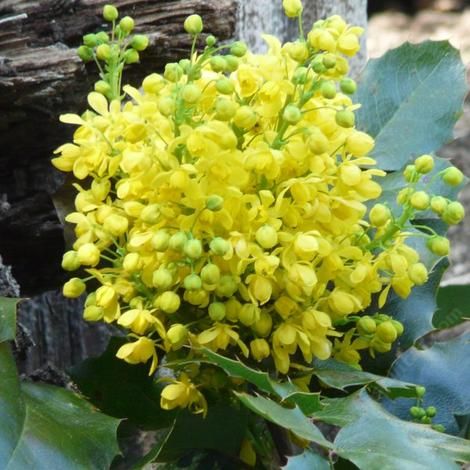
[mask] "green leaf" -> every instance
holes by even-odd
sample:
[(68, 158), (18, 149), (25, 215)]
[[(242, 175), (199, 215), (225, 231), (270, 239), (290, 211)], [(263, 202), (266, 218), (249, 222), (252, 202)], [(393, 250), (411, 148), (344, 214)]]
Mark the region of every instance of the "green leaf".
[(0, 370), (2, 374), (2, 383), (0, 393), (0, 468), (11, 470), (19, 470), (30, 468), (39, 470), (54, 469), (81, 470), (85, 468), (108, 469), (113, 458), (119, 451), (116, 438), (116, 430), (120, 420), (103, 415), (79, 396), (67, 390), (52, 386), (27, 383), (20, 384), (11, 352), (8, 345), (0, 343)]
[(466, 319), (470, 319), (470, 307), (467, 300), (470, 298), (470, 285), (449, 285), (444, 287), (440, 287), (437, 292), (437, 310), (433, 318), (433, 323), (436, 328), (443, 329), (456, 325)]
[(22, 300), (17, 298), (12, 298), (0, 297), (0, 343), (6, 341), (15, 339), (16, 333), (16, 320), (17, 304)]
[[(390, 414), (369, 396), (364, 389), (344, 399), (329, 400), (331, 405), (314, 417), (336, 425), (342, 426), (334, 442), (334, 451), (342, 457), (351, 461), (361, 469), (374, 470), (440, 470), (444, 469), (449, 470), (461, 468), (455, 462), (470, 462), (470, 442), (465, 440), (434, 431), (428, 426), (403, 421)], [(330, 410), (330, 417), (325, 416), (330, 407), (336, 407), (340, 410)]]
[(135, 424), (147, 428), (158, 429), (170, 426), (175, 417), (175, 412), (160, 409), (160, 394), (163, 387), (148, 376), (148, 367), (144, 365), (131, 365), (122, 360), (118, 359), (115, 355), (120, 346), (124, 343), (126, 339), (113, 337), (110, 341), (106, 350), (101, 356), (88, 359), (69, 370), (70, 375), (81, 391), (91, 402), (105, 413), (118, 418), (126, 418)]
[[(424, 406), (435, 406), (438, 412), (433, 422), (437, 424), (443, 424), (446, 428), (446, 432), (457, 434), (459, 430), (458, 424), (453, 415), (465, 415), (470, 414), (470, 360), (470, 330), (453, 339), (446, 341), (434, 343), (430, 348), (422, 350), (411, 348), (400, 356), (395, 362), (390, 372), (391, 376), (401, 380), (413, 380), (426, 387), (426, 393), (423, 402)], [(407, 400), (397, 400), (386, 405), (398, 417), (407, 418), (409, 408), (414, 404)]]
[(206, 417), (183, 411), (177, 417), (172, 431), (160, 452), (157, 460), (167, 461), (179, 458), (192, 450), (212, 450), (231, 455), (238, 456), (242, 441), (245, 436), (248, 422), (248, 412), (237, 403), (233, 405), (218, 403), (210, 406)]
[(310, 416), (317, 411), (321, 410), (323, 406), (320, 400), (321, 395), (322, 394), (318, 393), (296, 392), (291, 394), (284, 397), (281, 403), (291, 403), (297, 405), (306, 416)]
[(314, 375), (327, 386), (344, 391), (349, 387), (355, 386), (375, 384), (388, 396), (392, 398), (400, 396), (411, 397), (416, 397), (415, 384), (401, 381), (362, 371), (352, 367), (350, 365), (330, 359), (325, 361), (316, 360), (314, 364)]
[(408, 43), (389, 51), (379, 59), (370, 60), (360, 80), (356, 99), (361, 105), (357, 115), (358, 128), (372, 135), (377, 140), (372, 155), (377, 161), (380, 168), (387, 170), (396, 170), (400, 168), (413, 157), (435, 151), (452, 138), (452, 130), (462, 111), (463, 100), (467, 91), (465, 71), (459, 52), (446, 41), (433, 42), (428, 41), (415, 45)]
[(309, 449), (300, 454), (292, 457), (289, 457), (286, 465), (282, 467), (282, 470), (330, 470), (330, 465), (327, 459), (316, 453), (313, 450)]
[(223, 369), (229, 376), (243, 379), (255, 385), (258, 389), (267, 393), (275, 394), (282, 397), (298, 392), (299, 390), (295, 385), (289, 382), (278, 382), (270, 378), (268, 374), (248, 367), (238, 360), (229, 359), (206, 348), (202, 349), (205, 356), (209, 359), (209, 363), (216, 365)]
[(321, 432), (313, 423), (310, 419), (305, 416), (299, 407), (290, 408), (286, 408), (272, 400), (261, 396), (254, 396), (243, 393), (236, 393), (236, 395), (247, 408), (264, 418), (282, 427), (291, 431), (299, 437), (328, 448), (332, 447), (332, 443), (325, 439)]

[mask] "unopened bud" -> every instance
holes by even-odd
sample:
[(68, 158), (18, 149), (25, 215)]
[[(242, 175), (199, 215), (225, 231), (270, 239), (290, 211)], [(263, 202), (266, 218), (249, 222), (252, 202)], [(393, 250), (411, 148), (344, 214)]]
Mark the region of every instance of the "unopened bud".
[(283, 114), (283, 117), (287, 122), (291, 124), (295, 124), (299, 122), (302, 118), (302, 114), (300, 110), (296, 105), (290, 104), (285, 107)]
[(119, 16), (117, 8), (115, 6), (108, 4), (106, 4), (103, 8), (103, 17), (106, 21), (110, 22), (115, 21), (118, 17)]
[(409, 277), (412, 282), (417, 285), (422, 285), (426, 283), (428, 278), (428, 271), (426, 267), (423, 263), (415, 263), (409, 267)]
[(428, 239), (427, 246), (431, 252), (439, 256), (448, 256), (450, 249), (450, 243), (448, 239), (444, 237), (440, 236), (434, 236)]
[(126, 34), (129, 34), (134, 28), (134, 24), (135, 26), (134, 20), (129, 16), (125, 16), (120, 20), (119, 25), (120, 29)]
[(412, 207), (418, 210), (426, 210), (429, 206), (430, 202), (430, 198), (428, 194), (424, 191), (418, 191), (414, 193), (413, 193), (410, 198), (410, 203)]
[(354, 127), (355, 123), (355, 116), (353, 112), (348, 110), (341, 110), (336, 113), (335, 119), (338, 126), (345, 128), (350, 128)]
[(433, 170), (434, 166), (434, 158), (430, 155), (422, 155), (415, 160), (414, 164), (417, 171), (422, 174), (426, 174), (431, 172)]
[(141, 51), (145, 50), (148, 46), (149, 42), (149, 38), (145, 35), (138, 34), (133, 37), (131, 41), (131, 47), (137, 51)]
[(214, 302), (210, 304), (208, 308), (208, 312), (210, 317), (213, 321), (221, 321), (225, 316), (226, 309), (224, 303), (220, 302)]
[(85, 283), (81, 279), (77, 278), (72, 278), (64, 284), (63, 289), (63, 295), (68, 298), (77, 298), (85, 291), (86, 287)]
[(184, 22), (184, 28), (186, 32), (192, 35), (197, 35), (201, 33), (203, 29), (203, 22), (201, 16), (196, 14), (195, 14), (188, 16)]
[(464, 178), (463, 174), (458, 168), (454, 167), (450, 167), (445, 170), (442, 174), (442, 178), (445, 183), (451, 186), (457, 186), (461, 184)]
[(265, 249), (269, 249), (274, 247), (278, 242), (278, 234), (276, 230), (272, 226), (268, 225), (264, 225), (259, 228), (256, 232), (255, 236), (256, 240), (261, 247)]
[(342, 92), (346, 94), (351, 95), (355, 93), (357, 89), (357, 85), (355, 81), (353, 79), (349, 78), (343, 78), (340, 82), (340, 88)]
[(372, 225), (376, 227), (380, 227), (386, 224), (391, 218), (391, 212), (388, 207), (384, 205), (379, 203), (379, 204), (374, 205), (370, 211), (369, 215), (369, 219)]
[(66, 252), (63, 256), (61, 265), (64, 270), (69, 271), (74, 271), (78, 269), (81, 265), (76, 251), (71, 250), (71, 251)]
[(206, 200), (206, 208), (214, 212), (220, 211), (223, 207), (224, 203), (224, 199), (221, 196), (217, 195), (210, 195)]

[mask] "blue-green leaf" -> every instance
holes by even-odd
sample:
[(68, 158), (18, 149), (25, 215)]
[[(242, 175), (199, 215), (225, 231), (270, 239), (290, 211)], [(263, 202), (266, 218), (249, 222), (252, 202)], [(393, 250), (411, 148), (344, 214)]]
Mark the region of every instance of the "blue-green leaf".
[[(401, 380), (413, 380), (426, 387), (426, 393), (424, 397), (424, 406), (435, 406), (438, 412), (433, 422), (444, 425), (447, 432), (458, 433), (459, 428), (454, 416), (470, 414), (470, 331), (450, 340), (441, 342), (435, 342), (430, 348), (421, 350), (413, 347), (400, 356), (394, 363), (390, 373), (394, 377)], [(415, 404), (409, 400), (397, 400), (387, 405), (392, 412), (401, 418), (408, 418), (409, 408)]]
[(0, 297), (0, 343), (6, 341), (15, 339), (16, 333), (16, 314), (17, 304), (22, 300), (17, 298), (12, 298)]
[(433, 318), (433, 323), (436, 328), (441, 329), (449, 328), (465, 320), (470, 320), (470, 306), (468, 302), (470, 298), (470, 285), (449, 285), (444, 287), (440, 287), (437, 292), (437, 310)]
[(376, 140), (376, 146), (372, 153), (373, 157), (377, 159), (379, 167), (386, 170), (396, 170), (400, 168), (413, 157), (435, 151), (452, 138), (452, 130), (462, 111), (462, 104), (467, 91), (465, 68), (461, 60), (459, 52), (446, 41), (428, 41), (415, 45), (408, 43), (389, 51), (381, 58), (370, 60), (360, 80), (356, 99), (362, 105), (357, 114), (358, 128), (372, 135)]
[(330, 465), (327, 459), (310, 449), (306, 449), (302, 454), (291, 457), (288, 458), (286, 465), (282, 467), (282, 470), (330, 470)]

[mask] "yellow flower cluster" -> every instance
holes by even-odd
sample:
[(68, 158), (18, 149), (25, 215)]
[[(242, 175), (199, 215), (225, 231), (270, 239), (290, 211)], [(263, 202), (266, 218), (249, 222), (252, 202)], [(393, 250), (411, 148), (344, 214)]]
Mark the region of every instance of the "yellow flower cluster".
[[(375, 318), (359, 316), (377, 295), (382, 308), (390, 289), (405, 298), (415, 284), (425, 283), (428, 274), (415, 250), (404, 244), (407, 234), (395, 228), (390, 233), (391, 215), (387, 208), (378, 204), (368, 216), (365, 202), (377, 199), (382, 193), (376, 178), (385, 175), (368, 155), (374, 145), (373, 138), (355, 129), (353, 94), (356, 83), (347, 77), (349, 57), (358, 52), (361, 28), (348, 26), (338, 15), (315, 23), (307, 38), (281, 45), (273, 36), (264, 36), (270, 51), (260, 55), (250, 53), (240, 41), (230, 46), (228, 55), (218, 55), (214, 37), (208, 36), (205, 52), (178, 63), (168, 64), (163, 75), (154, 73), (145, 78), (140, 89), (125, 85), (126, 101), (112, 100), (95, 91), (88, 95), (89, 110), (82, 115), (63, 114), (61, 121), (78, 126), (72, 141), (58, 148), (52, 164), (83, 182), (76, 186), (75, 211), (65, 219), (75, 225), (76, 240), (72, 250), (64, 254), (63, 267), (71, 271), (83, 266), (99, 286), (88, 295), (84, 313), (86, 320), (116, 323), (129, 332), (129, 342), (118, 351), (118, 357), (133, 364), (152, 360), (151, 373), (158, 367), (158, 349), (173, 357), (185, 357), (201, 346), (260, 361), (286, 375), (299, 364), (332, 357), (358, 365), (360, 349), (385, 352), (403, 328), (383, 315)], [(197, 411), (205, 409), (205, 398), (185, 374), (164, 389), (162, 408), (189, 407)], [(83, 293), (86, 281), (74, 277), (64, 286), (64, 293), (72, 298)], [(196, 17), (184, 25), (194, 35), (203, 28)], [(336, 328), (346, 324), (354, 326), (345, 333)]]

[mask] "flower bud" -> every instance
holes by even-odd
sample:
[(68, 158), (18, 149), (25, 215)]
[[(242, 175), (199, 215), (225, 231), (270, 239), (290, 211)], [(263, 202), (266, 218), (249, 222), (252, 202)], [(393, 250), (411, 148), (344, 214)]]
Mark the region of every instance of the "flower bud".
[(220, 237), (215, 237), (210, 243), (210, 249), (213, 254), (220, 256), (224, 256), (230, 249), (230, 243), (226, 240)]
[(210, 35), (206, 37), (206, 44), (208, 47), (212, 47), (216, 44), (217, 40), (215, 36), (211, 35)]
[(407, 165), (405, 169), (403, 174), (405, 181), (409, 182), (413, 182), (416, 176), (416, 172), (417, 173), (415, 165)]
[(278, 235), (276, 230), (272, 226), (268, 225), (264, 225), (256, 231), (255, 238), (258, 243), (262, 248), (267, 249), (273, 248), (278, 242)]
[(217, 195), (210, 195), (206, 200), (206, 208), (211, 211), (215, 212), (219, 211), (223, 208), (224, 200), (221, 196)]
[(374, 319), (369, 316), (363, 316), (357, 323), (356, 325), (358, 330), (361, 335), (366, 335), (374, 333), (376, 331), (377, 325)]
[(163, 230), (158, 230), (160, 231), (156, 232), (151, 241), (152, 245), (156, 251), (161, 252), (166, 251), (169, 245), (170, 237), (170, 236), (167, 232)]
[(83, 316), (84, 320), (92, 322), (98, 321), (103, 319), (104, 313), (104, 309), (101, 307), (94, 305), (90, 305), (92, 306), (88, 306), (84, 309)]
[(448, 256), (450, 249), (450, 243), (448, 239), (444, 237), (440, 236), (434, 236), (429, 238), (427, 242), (427, 246), (431, 252), (439, 256)]
[(109, 45), (107, 44), (100, 44), (96, 49), (96, 55), (98, 59), (105, 61), (110, 58), (111, 53), (111, 49)]
[(415, 263), (410, 266), (408, 271), (409, 277), (412, 282), (417, 285), (422, 285), (426, 283), (428, 278), (428, 272), (426, 266), (422, 263)]
[(238, 282), (233, 276), (229, 275), (222, 275), (216, 289), (216, 294), (221, 297), (230, 297), (235, 294), (238, 289)]
[(229, 72), (233, 72), (237, 70), (239, 65), (239, 60), (236, 56), (229, 54), (225, 56), (224, 55), (225, 65), (225, 71)]
[(402, 323), (396, 320), (391, 320), (391, 322), (396, 330), (397, 331), (397, 335), (400, 336), (402, 335), (404, 331), (404, 327)]
[(348, 110), (341, 110), (336, 113), (335, 119), (338, 126), (345, 128), (350, 128), (354, 127), (355, 123), (355, 116), (353, 112)]
[(67, 251), (63, 256), (61, 265), (64, 270), (69, 271), (74, 271), (78, 269), (81, 265), (81, 264), (78, 258), (77, 252), (73, 250), (69, 251)]
[(379, 204), (374, 205), (370, 211), (369, 215), (369, 219), (372, 225), (376, 227), (380, 227), (384, 225), (391, 220), (392, 215), (390, 209), (384, 205), (379, 203)]
[(343, 78), (340, 82), (340, 88), (342, 92), (346, 94), (351, 95), (355, 93), (357, 89), (357, 85), (355, 81), (353, 79), (349, 78)]
[(347, 152), (353, 155), (358, 157), (366, 155), (374, 148), (375, 142), (373, 138), (367, 134), (362, 132), (357, 131), (353, 131), (346, 139), (346, 148)]
[(98, 248), (92, 243), (86, 243), (78, 248), (77, 252), (77, 256), (79, 261), (82, 265), (91, 266), (95, 266), (99, 263), (100, 259), (100, 252)]
[(403, 205), (408, 202), (409, 199), (413, 193), (414, 192), (412, 188), (408, 187), (401, 189), (398, 194), (396, 200), (399, 205)]
[(104, 230), (108, 232), (113, 236), (117, 237), (127, 232), (128, 228), (128, 220), (126, 217), (116, 214), (112, 214), (105, 218), (103, 225)]
[(461, 184), (464, 178), (463, 174), (458, 168), (454, 167), (450, 167), (445, 170), (442, 174), (442, 178), (445, 183), (451, 186), (457, 186)]
[(106, 96), (110, 91), (111, 89), (111, 87), (108, 82), (107, 82), (103, 80), (98, 80), (94, 85), (94, 90), (99, 93)]
[(415, 160), (414, 164), (416, 168), (417, 171), (422, 174), (426, 174), (431, 172), (433, 170), (434, 166), (434, 158), (430, 155), (422, 155)]
[(193, 259), (198, 259), (202, 256), (203, 250), (201, 241), (197, 239), (189, 239), (184, 246), (184, 253), (189, 257)]
[(179, 309), (181, 301), (179, 296), (174, 292), (170, 291), (166, 291), (157, 297), (155, 302), (155, 306), (160, 309), (164, 312), (170, 314), (175, 313)]
[(140, 214), (140, 219), (145, 223), (149, 225), (153, 225), (157, 223), (159, 220), (161, 212), (160, 211), (160, 205), (158, 204), (150, 204), (144, 208)]
[(204, 284), (212, 285), (216, 285), (219, 282), (220, 278), (220, 270), (218, 266), (212, 263), (209, 263), (203, 267), (200, 274), (202, 280)]
[(326, 69), (330, 69), (335, 67), (336, 65), (336, 56), (333, 54), (327, 53), (329, 54), (325, 54), (322, 59), (322, 62)]
[(296, 238), (294, 244), (294, 252), (300, 259), (305, 260), (312, 260), (314, 256), (318, 253), (319, 247), (318, 241), (314, 236), (307, 234), (299, 234)]
[(173, 283), (173, 277), (170, 271), (163, 267), (161, 267), (154, 272), (152, 278), (152, 283), (154, 287), (165, 290), (171, 287)]
[(435, 417), (437, 413), (437, 411), (436, 407), (432, 406), (430, 406), (426, 408), (426, 415), (431, 418)]
[(208, 312), (210, 317), (213, 321), (221, 321), (225, 316), (226, 309), (224, 303), (220, 302), (214, 302), (210, 304), (208, 308)]
[(448, 204), (448, 203), (447, 199), (441, 196), (433, 196), (431, 199), (430, 204), (432, 211), (439, 215), (443, 214)]
[(201, 91), (199, 87), (197, 85), (193, 84), (187, 84), (183, 89), (181, 95), (184, 101), (190, 104), (194, 104), (195, 103), (200, 99), (201, 95)]
[(77, 54), (82, 61), (85, 62), (89, 62), (93, 60), (93, 53), (92, 49), (86, 46), (82, 45), (77, 50)]
[(332, 81), (325, 81), (321, 86), (321, 93), (323, 97), (327, 99), (331, 99), (335, 98), (337, 92), (335, 83)]
[(225, 303), (226, 309), (226, 313), (225, 313), (227, 320), (231, 321), (232, 322), (237, 322), (238, 320), (239, 311), (241, 310), (241, 305), (239, 301), (232, 297)]
[(88, 48), (93, 48), (97, 46), (98, 44), (98, 39), (96, 35), (96, 34), (91, 33), (83, 36), (83, 41), (84, 45), (90, 47)]
[(249, 130), (257, 123), (258, 118), (254, 110), (249, 106), (240, 106), (237, 110), (233, 119), (234, 124), (241, 129)]
[(177, 251), (182, 252), (188, 240), (186, 233), (182, 231), (180, 231), (171, 236), (171, 237), (169, 241), (169, 248), (175, 251)]
[(231, 119), (235, 115), (237, 108), (237, 104), (233, 101), (227, 98), (219, 97), (216, 102), (215, 107), (216, 114), (216, 118), (223, 121), (227, 121)]
[(124, 59), (126, 64), (131, 64), (139, 62), (140, 58), (139, 53), (134, 49), (129, 49), (125, 52), (124, 57)]
[(186, 290), (197, 290), (201, 289), (202, 285), (202, 281), (200, 277), (197, 274), (193, 273), (185, 277), (183, 285)]
[(136, 34), (132, 39), (130, 44), (132, 48), (136, 50), (137, 51), (141, 51), (145, 50), (148, 46), (149, 42), (149, 38), (145, 35), (140, 34)]
[(178, 82), (181, 78), (183, 74), (183, 70), (179, 64), (175, 63), (169, 63), (165, 65), (164, 75), (165, 79), (166, 79), (171, 82)]
[(304, 63), (307, 59), (309, 55), (308, 47), (305, 42), (299, 41), (292, 42), (294, 43), (289, 43), (284, 47), (288, 46), (287, 51), (290, 57), (297, 62)]
[(239, 312), (239, 320), (242, 324), (246, 326), (250, 326), (254, 324), (258, 321), (260, 317), (260, 313), (259, 309), (256, 305), (252, 304), (243, 304)]
[(261, 311), (259, 318), (252, 326), (253, 331), (259, 336), (264, 337), (268, 337), (271, 332), (273, 323), (272, 316), (265, 311)]
[(386, 321), (381, 323), (377, 326), (375, 334), (379, 339), (385, 343), (393, 343), (397, 338), (398, 334), (394, 326), (391, 321)]
[(410, 202), (411, 206), (416, 209), (419, 210), (426, 210), (429, 206), (430, 202), (430, 198), (428, 194), (424, 191), (417, 191), (411, 195)]
[(202, 32), (203, 28), (203, 22), (201, 16), (196, 14), (194, 14), (187, 17), (184, 22), (184, 28), (186, 32), (194, 36), (199, 34)]
[(299, 122), (302, 118), (302, 114), (300, 110), (296, 105), (290, 104), (285, 107), (283, 114), (283, 117), (287, 122), (291, 124), (295, 124)]
[(129, 34), (134, 28), (134, 24), (135, 26), (134, 20), (129, 16), (125, 16), (120, 20), (119, 25), (120, 29), (126, 34)]
[(100, 44), (109, 43), (110, 39), (108, 35), (105, 31), (101, 31), (97, 33), (96, 34), (96, 39), (98, 44)]
[(420, 419), (426, 415), (426, 413), (424, 409), (420, 407), (416, 406), (414, 406), (410, 408), (410, 414), (413, 418)]
[(216, 81), (216, 88), (219, 93), (226, 94), (232, 94), (234, 90), (234, 86), (232, 82), (232, 81), (227, 78), (222, 78)]
[(460, 223), (464, 219), (465, 215), (465, 210), (462, 204), (458, 201), (454, 201), (449, 203), (444, 211), (442, 215), (442, 220), (446, 223), (450, 225), (454, 225)]
[(132, 273), (136, 271), (140, 268), (140, 260), (141, 262), (140, 255), (137, 253), (129, 253), (124, 257), (122, 266), (125, 272)]
[(293, 76), (292, 81), (295, 85), (302, 85), (306, 83), (308, 78), (308, 69), (305, 67), (298, 67), (294, 72)]
[(170, 96), (165, 96), (161, 98), (160, 98), (158, 102), (158, 108), (161, 114), (165, 116), (169, 116), (173, 114), (175, 111), (175, 100)]
[(179, 349), (183, 346), (187, 339), (188, 335), (188, 330), (184, 325), (180, 324), (174, 324), (167, 330), (166, 336), (168, 340), (171, 343), (173, 351)]
[(210, 61), (210, 65), (213, 71), (216, 72), (221, 72), (225, 71), (227, 64), (225, 58), (221, 56), (213, 56)]
[(230, 53), (235, 56), (238, 57), (243, 57), (247, 52), (247, 44), (241, 41), (237, 41), (232, 44), (232, 45), (230, 49)]
[(329, 150), (330, 144), (328, 138), (324, 135), (322, 131), (314, 128), (311, 133), (308, 139), (307, 143), (311, 152), (317, 155), (321, 155)]
[(72, 278), (64, 284), (63, 289), (63, 295), (68, 298), (76, 298), (82, 295), (86, 288), (85, 283), (81, 279), (77, 278)]
[(423, 398), (426, 392), (426, 388), (423, 386), (416, 386), (415, 390), (416, 392), (416, 396), (419, 398)]
[(301, 13), (303, 8), (302, 5), (301, 0), (283, 0), (283, 8), (285, 13), (289, 18), (293, 18), (298, 17)]
[(106, 21), (110, 22), (115, 21), (118, 17), (119, 16), (117, 8), (115, 6), (108, 4), (106, 4), (103, 8), (103, 17)]
[(151, 94), (155, 94), (159, 92), (164, 86), (164, 81), (160, 74), (154, 73), (153, 73), (144, 78), (144, 79), (142, 83), (142, 87), (145, 92)]
[(391, 349), (392, 343), (383, 342), (380, 338), (377, 337), (373, 337), (370, 343), (370, 347), (376, 351), (380, 353), (385, 353), (390, 351)]
[(266, 358), (270, 356), (270, 348), (268, 342), (264, 339), (259, 338), (251, 341), (250, 344), (250, 348), (252, 355), (255, 360), (259, 362)]

